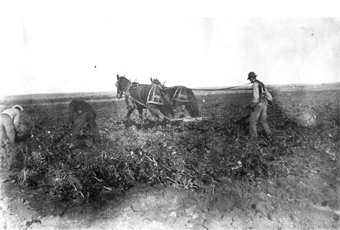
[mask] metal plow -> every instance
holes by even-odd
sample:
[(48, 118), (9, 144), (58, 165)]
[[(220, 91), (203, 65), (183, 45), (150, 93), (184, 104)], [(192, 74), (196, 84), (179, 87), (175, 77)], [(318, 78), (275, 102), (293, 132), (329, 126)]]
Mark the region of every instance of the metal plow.
[(189, 117), (183, 117), (185, 118), (180, 118), (170, 119), (171, 122), (181, 121), (184, 122), (194, 122), (207, 121), (211, 119), (210, 117), (193, 117), (195, 118)]

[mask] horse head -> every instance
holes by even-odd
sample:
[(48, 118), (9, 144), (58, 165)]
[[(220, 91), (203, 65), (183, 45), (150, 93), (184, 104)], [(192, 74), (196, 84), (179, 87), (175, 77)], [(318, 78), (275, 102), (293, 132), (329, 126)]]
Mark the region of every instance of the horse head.
[(165, 81), (163, 84), (156, 78), (154, 79), (150, 78), (152, 84), (155, 84), (160, 86), (164, 88), (165, 88)]
[(117, 98), (121, 98), (123, 93), (126, 91), (131, 84), (131, 82), (124, 76), (126, 75), (122, 76), (119, 76), (117, 73), (117, 81), (115, 85), (117, 88)]

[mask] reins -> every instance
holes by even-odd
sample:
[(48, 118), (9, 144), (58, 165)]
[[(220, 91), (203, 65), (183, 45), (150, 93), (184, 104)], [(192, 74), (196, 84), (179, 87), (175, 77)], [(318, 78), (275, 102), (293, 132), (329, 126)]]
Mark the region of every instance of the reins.
[(192, 90), (195, 91), (221, 91), (235, 88), (248, 85), (253, 83), (247, 83), (247, 84), (235, 86), (224, 88), (212, 89), (196, 88), (187, 88)]

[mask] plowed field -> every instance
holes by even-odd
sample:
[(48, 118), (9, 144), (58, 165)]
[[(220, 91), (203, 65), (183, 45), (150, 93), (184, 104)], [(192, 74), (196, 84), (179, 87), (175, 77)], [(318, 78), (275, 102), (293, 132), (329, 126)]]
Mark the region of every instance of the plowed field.
[(88, 128), (84, 128), (75, 147), (69, 148), (68, 141), (70, 129), (67, 124), (68, 109), (67, 104), (26, 105), (21, 121), (22, 141), (14, 148), (2, 148), (0, 212), (2, 216), (0, 226), (4, 229), (339, 229), (340, 203), (340, 127), (339, 90), (323, 91), (273, 92), (274, 104), (268, 108), (268, 122), (274, 134), (273, 141), (265, 138), (259, 125), (260, 139), (254, 140), (248, 136), (246, 121), (242, 119), (249, 111), (244, 108), (251, 102), (251, 95), (244, 93), (203, 95), (197, 96), (202, 117), (210, 117), (207, 121), (188, 123), (178, 123), (150, 129), (153, 123), (151, 116), (146, 116), (146, 128), (141, 130), (137, 111), (132, 114), (133, 125), (125, 129), (124, 118), (127, 111), (124, 101), (96, 101), (90, 102), (98, 113), (97, 120), (102, 141), (99, 146), (94, 146)]

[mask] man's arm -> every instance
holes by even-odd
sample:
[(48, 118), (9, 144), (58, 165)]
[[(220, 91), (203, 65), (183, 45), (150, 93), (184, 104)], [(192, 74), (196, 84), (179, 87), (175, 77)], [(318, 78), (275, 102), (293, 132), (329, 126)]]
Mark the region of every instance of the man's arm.
[(15, 113), (13, 121), (13, 122), (16, 132), (18, 129), (20, 117), (20, 112), (16, 112), (18, 113)]
[(273, 100), (272, 96), (267, 89), (268, 88), (265, 88), (265, 92), (267, 100), (272, 101)]

